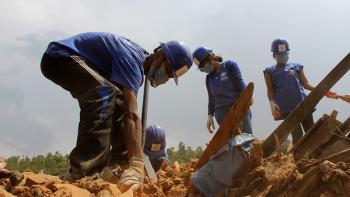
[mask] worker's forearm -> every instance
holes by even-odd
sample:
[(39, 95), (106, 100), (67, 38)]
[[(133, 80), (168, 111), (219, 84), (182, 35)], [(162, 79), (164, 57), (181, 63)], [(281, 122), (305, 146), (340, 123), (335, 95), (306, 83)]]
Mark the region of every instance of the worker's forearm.
[(311, 91), (316, 87), (312, 85), (313, 84), (307, 83), (304, 85), (304, 88), (310, 91)]
[(274, 95), (273, 91), (267, 91), (267, 94), (269, 101), (274, 100)]
[(142, 139), (141, 128), (141, 122), (139, 117), (137, 113), (133, 112), (125, 112), (124, 117), (124, 132), (127, 150), (128, 150), (129, 157), (133, 157), (134, 156), (140, 158), (142, 158), (142, 147), (141, 143)]

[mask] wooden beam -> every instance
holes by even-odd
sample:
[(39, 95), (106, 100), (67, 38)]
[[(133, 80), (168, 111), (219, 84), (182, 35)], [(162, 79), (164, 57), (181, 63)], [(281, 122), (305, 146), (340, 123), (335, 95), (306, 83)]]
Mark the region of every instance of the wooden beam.
[(292, 130), (308, 115), (313, 111), (315, 107), (318, 103), (323, 97), (338, 80), (343, 77), (350, 68), (350, 52), (336, 67), (332, 69), (332, 70), (315, 88), (287, 117), (271, 134), (264, 142), (263, 145), (264, 157), (270, 156), (274, 151), (275, 144), (274, 133), (279, 137), (281, 142), (285, 141)]
[(239, 126), (248, 110), (251, 103), (254, 87), (254, 83), (249, 83), (245, 90), (242, 92), (237, 101), (231, 108), (229, 112), (226, 115), (222, 123), (212, 139), (199, 159), (196, 165), (196, 169), (199, 169), (209, 161), (210, 157), (219, 151), (228, 141), (232, 136), (239, 134), (238, 130)]

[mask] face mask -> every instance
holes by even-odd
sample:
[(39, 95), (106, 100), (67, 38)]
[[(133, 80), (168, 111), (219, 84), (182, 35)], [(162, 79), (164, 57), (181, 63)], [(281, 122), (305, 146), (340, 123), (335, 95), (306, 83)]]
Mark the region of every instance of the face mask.
[(149, 72), (147, 76), (147, 77), (149, 80), (152, 87), (156, 87), (167, 82), (169, 79), (169, 77), (166, 71), (165, 67), (159, 67), (159, 64), (163, 63), (161, 62), (160, 62), (156, 64), (151, 65), (150, 71)]
[(286, 64), (289, 58), (289, 53), (281, 53), (283, 54), (275, 55), (275, 60), (276, 58), (277, 63)]
[(214, 66), (210, 63), (205, 63), (205, 65), (201, 68), (199, 68), (200, 71), (208, 73), (208, 74), (214, 71)]

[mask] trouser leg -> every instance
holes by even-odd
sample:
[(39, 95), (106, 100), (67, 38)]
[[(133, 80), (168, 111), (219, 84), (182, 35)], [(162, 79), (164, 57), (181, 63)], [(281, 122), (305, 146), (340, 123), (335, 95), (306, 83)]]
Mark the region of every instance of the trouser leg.
[(303, 135), (302, 126), (301, 128), (300, 122), (292, 131), (291, 133), (292, 137), (292, 141), (293, 145), (295, 145)]
[(46, 77), (70, 92), (74, 98), (78, 99), (79, 105), (81, 110), (77, 141), (76, 146), (72, 151), (69, 156), (72, 171), (81, 176), (90, 175), (97, 171), (101, 170), (106, 164), (110, 148), (110, 136), (112, 124), (112, 118), (115, 106), (115, 99), (117, 95), (123, 94), (119, 89), (95, 71), (91, 69), (83, 58), (76, 56), (69, 58), (54, 58), (44, 55), (41, 66), (43, 73)]
[(305, 133), (309, 131), (308, 130), (314, 125), (313, 115), (312, 113), (310, 114), (302, 121), (301, 122), (302, 125)]
[[(250, 108), (244, 116), (242, 121), (240, 125), (240, 129), (243, 130), (241, 131), (247, 133), (252, 134), (252, 129), (251, 120), (252, 116)], [(232, 105), (229, 105), (215, 109), (215, 117), (219, 125), (222, 123), (225, 117), (229, 111), (231, 109)]]
[(244, 116), (244, 118), (241, 125), (242, 129), (242, 132), (249, 133), (247, 134), (252, 134), (252, 126), (251, 122), (252, 114), (250, 108)]
[(109, 157), (108, 165), (119, 164), (124, 165), (128, 164), (128, 158), (124, 136), (123, 132), (124, 132), (123, 116), (124, 114), (122, 106), (123, 104), (122, 98), (117, 97), (116, 100), (116, 105), (114, 114), (113, 119), (113, 124), (111, 136), (111, 151)]

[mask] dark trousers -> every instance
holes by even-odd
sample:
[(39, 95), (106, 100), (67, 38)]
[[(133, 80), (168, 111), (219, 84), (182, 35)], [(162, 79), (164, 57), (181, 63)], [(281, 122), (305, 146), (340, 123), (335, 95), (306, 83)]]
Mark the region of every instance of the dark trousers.
[(86, 176), (91, 175), (102, 170), (107, 165), (118, 160), (125, 160), (125, 146), (123, 134), (123, 108), (122, 91), (115, 85), (110, 82), (104, 77), (90, 67), (88, 62), (81, 57), (75, 56), (58, 58), (49, 56), (44, 54), (41, 63), (41, 70), (44, 76), (71, 93), (72, 96), (77, 99), (80, 107), (80, 119), (77, 139), (75, 148), (71, 152), (69, 156), (71, 168), (70, 169), (72, 176), (77, 179)]
[[(294, 128), (291, 133), (292, 137), (292, 143), (295, 144), (302, 138), (303, 134), (303, 133), (305, 133), (313, 126), (314, 122), (312, 113), (311, 112), (302, 122), (301, 120), (301, 124), (298, 124), (297, 127)], [(304, 132), (302, 131), (304, 130)]]
[[(243, 133), (244, 132), (250, 134), (252, 134), (252, 123), (251, 125), (252, 114), (250, 109), (249, 108), (246, 114), (245, 114), (242, 122), (240, 126)], [(229, 111), (231, 109), (232, 105), (228, 105), (226, 106), (225, 106), (215, 109), (215, 118), (219, 125), (221, 124), (224, 119), (226, 115)]]

